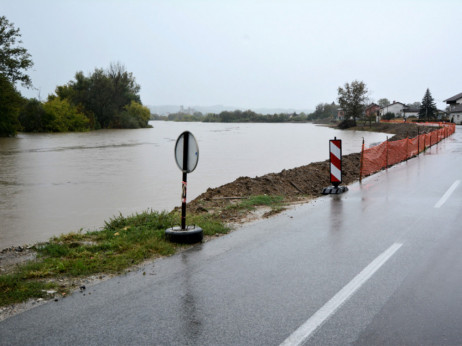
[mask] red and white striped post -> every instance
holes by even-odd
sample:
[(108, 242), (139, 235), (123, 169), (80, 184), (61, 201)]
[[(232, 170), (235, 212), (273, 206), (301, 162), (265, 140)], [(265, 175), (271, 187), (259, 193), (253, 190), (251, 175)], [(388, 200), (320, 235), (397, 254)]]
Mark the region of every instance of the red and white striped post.
[(334, 139), (329, 141), (330, 159), (330, 181), (335, 187), (339, 186), (342, 181), (342, 149), (341, 140), (337, 140), (335, 136)]
[(348, 188), (344, 186), (339, 186), (342, 182), (342, 145), (341, 140), (334, 137), (334, 139), (329, 141), (330, 163), (330, 181), (333, 186), (328, 187), (323, 189), (322, 194), (339, 194), (348, 191)]

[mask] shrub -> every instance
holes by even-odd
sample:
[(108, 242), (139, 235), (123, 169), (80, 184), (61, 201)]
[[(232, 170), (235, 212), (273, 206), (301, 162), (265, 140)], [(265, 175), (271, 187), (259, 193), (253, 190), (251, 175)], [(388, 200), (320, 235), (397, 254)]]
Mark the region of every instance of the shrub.
[(125, 106), (123, 111), (115, 117), (114, 121), (111, 122), (110, 127), (115, 128), (145, 128), (149, 127), (148, 122), (150, 120), (151, 116), (150, 110), (146, 107), (135, 101), (131, 101), (130, 105)]
[(89, 130), (89, 119), (82, 113), (78, 111), (77, 107), (71, 105), (66, 99), (61, 99), (56, 97), (49, 100), (43, 105), (44, 113), (42, 120), (43, 130), (51, 132), (81, 131), (85, 131)]
[(338, 126), (338, 128), (343, 129), (345, 129), (356, 126), (354, 120), (350, 119), (345, 119), (347, 120), (343, 120)]
[(385, 120), (390, 120), (395, 118), (395, 114), (391, 112), (387, 112), (386, 114), (381, 117)]

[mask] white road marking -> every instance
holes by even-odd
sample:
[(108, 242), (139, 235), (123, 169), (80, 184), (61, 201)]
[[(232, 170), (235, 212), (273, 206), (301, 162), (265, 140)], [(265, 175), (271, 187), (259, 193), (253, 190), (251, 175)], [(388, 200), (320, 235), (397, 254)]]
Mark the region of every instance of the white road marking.
[(457, 187), (460, 183), (460, 180), (456, 180), (446, 192), (441, 198), (435, 205), (434, 208), (439, 208), (446, 202)]
[(302, 325), (283, 342), (280, 346), (290, 346), (301, 345), (333, 314), (339, 309), (341, 305), (349, 299), (365, 282), (372, 277), (377, 270), (389, 260), (402, 245), (401, 243), (395, 243), (386, 250), (375, 259), (323, 306)]

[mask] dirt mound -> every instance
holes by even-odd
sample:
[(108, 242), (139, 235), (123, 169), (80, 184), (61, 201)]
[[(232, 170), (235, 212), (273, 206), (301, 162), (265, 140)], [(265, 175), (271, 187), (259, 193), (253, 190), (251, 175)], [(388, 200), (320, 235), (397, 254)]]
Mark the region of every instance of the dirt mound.
[[(230, 183), (216, 188), (210, 188), (188, 204), (188, 209), (194, 213), (202, 213), (219, 211), (222, 219), (228, 221), (234, 222), (239, 220), (243, 216), (240, 211), (227, 207), (236, 203), (241, 199), (252, 196), (265, 195), (270, 195), (283, 196), (285, 203), (309, 200), (320, 196), (323, 188), (330, 186), (330, 175), (329, 160), (321, 162), (317, 162), (288, 170), (284, 170), (279, 173), (270, 173), (257, 178), (241, 177)], [(347, 185), (359, 179), (360, 153), (355, 153), (343, 157), (342, 163), (343, 181), (342, 185)]]
[[(197, 197), (196, 200), (211, 200), (217, 197), (242, 197), (265, 194), (270, 195), (297, 196), (301, 194), (306, 195), (319, 195), (322, 189), (330, 184), (329, 160), (318, 162), (288, 170), (284, 170), (279, 173), (271, 173), (256, 178), (240, 177), (233, 182), (213, 189), (209, 189), (204, 193)], [(359, 171), (360, 153), (355, 153), (343, 157), (343, 180), (346, 185), (359, 178)]]
[(370, 125), (368, 124), (359, 125), (355, 127), (349, 129), (355, 130), (368, 131), (388, 133), (395, 135), (388, 139), (394, 141), (404, 139), (408, 137), (413, 138), (421, 134), (430, 132), (436, 129), (434, 127), (424, 126), (413, 123), (374, 123)]

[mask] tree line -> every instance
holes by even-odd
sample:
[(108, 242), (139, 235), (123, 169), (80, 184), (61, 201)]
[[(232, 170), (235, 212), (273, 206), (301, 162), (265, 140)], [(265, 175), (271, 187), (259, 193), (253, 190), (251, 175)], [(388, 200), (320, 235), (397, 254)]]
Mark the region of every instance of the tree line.
[(57, 86), (54, 94), (49, 95), (46, 101), (23, 98), (16, 88), (17, 82), (27, 88), (32, 88), (32, 82), (26, 71), (33, 66), (31, 56), (21, 44), (19, 30), (3, 16), (0, 19), (0, 136), (14, 136), (17, 131), (34, 132), (51, 132), (84, 131), (106, 128), (134, 128), (147, 127), (151, 116), (149, 109), (142, 105), (139, 94), (140, 87), (136, 82), (135, 77), (120, 63), (112, 63), (108, 69), (97, 68), (87, 76), (80, 72), (75, 73), (75, 79), (70, 81), (65, 85)]
[(211, 113), (204, 115), (198, 111), (191, 114), (183, 112), (172, 113), (167, 116), (161, 116), (154, 114), (151, 119), (156, 120), (160, 120), (186, 122), (221, 122), (225, 123), (238, 122), (269, 123), (296, 122), (306, 122), (333, 118), (338, 113), (338, 105), (334, 103), (322, 103), (317, 106), (314, 112), (307, 114), (303, 112), (299, 113), (290, 113), (260, 114), (250, 110), (243, 111), (239, 110), (231, 111), (225, 111), (218, 113)]
[[(284, 113), (269, 115), (258, 114), (250, 110), (244, 111), (237, 110), (233, 111), (224, 111), (218, 114), (212, 113), (205, 115), (199, 112), (195, 112), (191, 114), (184, 112), (173, 113), (166, 116), (153, 115), (152, 120), (159, 120), (176, 121), (185, 122), (189, 121), (196, 122), (251, 122), (260, 123), (283, 122), (303, 122), (329, 120), (336, 119), (340, 108), (343, 112), (345, 121), (341, 125), (342, 128), (355, 126), (357, 118), (363, 118), (372, 122), (375, 118), (375, 114), (371, 114), (368, 118), (365, 114), (366, 107), (370, 104), (367, 87), (364, 82), (356, 80), (350, 83), (345, 83), (343, 87), (338, 87), (338, 104), (334, 102), (330, 103), (321, 103), (317, 105), (315, 111), (308, 114), (302, 113)], [(419, 119), (423, 121), (436, 119), (438, 116), (438, 111), (429, 89), (427, 89), (421, 102), (415, 102), (407, 106), (409, 107), (419, 109)], [(382, 98), (377, 101), (379, 106), (382, 108), (390, 105), (390, 101), (386, 98)], [(395, 117), (394, 113), (387, 113), (382, 116), (383, 119), (390, 119)]]
[[(365, 83), (364, 82), (356, 80), (350, 83), (345, 83), (344, 87), (338, 87), (338, 98), (339, 104), (345, 115), (346, 122), (352, 120), (351, 125), (356, 125), (356, 119), (363, 116), (369, 103), (369, 99), (367, 95), (368, 91)], [(438, 109), (429, 89), (427, 89), (421, 102), (415, 102), (407, 107), (418, 109), (418, 115), (419, 121), (429, 121), (438, 119)], [(391, 104), (386, 98), (383, 98), (378, 101), (378, 105), (382, 108)], [(388, 113), (383, 116), (384, 120), (392, 118), (396, 115), (392, 113)]]
[(191, 114), (180, 112), (176, 113), (172, 113), (167, 116), (162, 116), (154, 115), (152, 119), (155, 120), (160, 120), (184, 122), (208, 122), (231, 123), (271, 123), (294, 122), (307, 122), (307, 116), (304, 112), (299, 114), (295, 113), (261, 114), (255, 112), (251, 110), (243, 111), (239, 110), (233, 111), (223, 111), (219, 113), (211, 113), (204, 115), (198, 112)]

